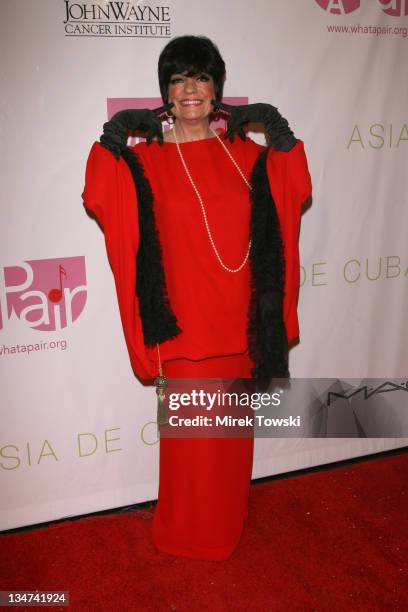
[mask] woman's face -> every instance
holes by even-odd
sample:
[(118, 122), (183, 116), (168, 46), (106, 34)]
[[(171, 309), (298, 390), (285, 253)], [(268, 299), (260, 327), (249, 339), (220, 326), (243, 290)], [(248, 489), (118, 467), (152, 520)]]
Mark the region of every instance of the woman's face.
[(178, 119), (193, 122), (203, 120), (207, 120), (213, 109), (211, 100), (215, 98), (213, 78), (205, 72), (197, 75), (189, 77), (182, 74), (174, 74), (170, 79), (168, 89), (168, 101), (175, 103), (170, 112)]

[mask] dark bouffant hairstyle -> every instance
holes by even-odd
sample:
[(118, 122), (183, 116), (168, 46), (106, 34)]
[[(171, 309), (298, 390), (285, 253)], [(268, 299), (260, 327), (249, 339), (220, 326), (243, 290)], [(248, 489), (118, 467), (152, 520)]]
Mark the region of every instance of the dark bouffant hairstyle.
[(160, 55), (158, 63), (158, 73), (160, 90), (164, 103), (168, 103), (168, 87), (171, 76), (176, 73), (191, 76), (206, 73), (212, 77), (214, 82), (215, 96), (216, 100), (221, 100), (224, 81), (225, 79), (225, 63), (216, 45), (208, 38), (204, 36), (185, 35), (173, 38), (163, 49)]

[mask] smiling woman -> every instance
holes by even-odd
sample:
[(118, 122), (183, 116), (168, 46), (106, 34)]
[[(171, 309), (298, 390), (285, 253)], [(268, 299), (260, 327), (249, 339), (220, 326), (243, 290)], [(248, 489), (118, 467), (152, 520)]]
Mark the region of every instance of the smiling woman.
[[(94, 143), (88, 159), (84, 201), (103, 226), (108, 256), (112, 267), (126, 342), (134, 372), (142, 381), (151, 384), (156, 376), (159, 398), (167, 378), (195, 378), (204, 386), (206, 378), (256, 378), (259, 387), (267, 387), (273, 377), (288, 376), (288, 343), (298, 336), (297, 303), (299, 284), (298, 242), (301, 204), (310, 196), (311, 184), (302, 141), (295, 138), (286, 121), (269, 103), (232, 106), (221, 103), (226, 67), (217, 47), (205, 36), (181, 36), (170, 41), (162, 51), (158, 65), (159, 84), (164, 104), (160, 109), (126, 110), (116, 114), (105, 126), (100, 142)], [(160, 551), (189, 557), (216, 560), (227, 559), (237, 547), (246, 521), (253, 454), (253, 438), (164, 438), (160, 438), (160, 470), (158, 500), (153, 522), (153, 541)], [(263, 147), (246, 136), (242, 126), (249, 122), (263, 122), (271, 146)], [(147, 139), (130, 149), (126, 141), (131, 130), (143, 130)], [(212, 117), (220, 112), (225, 116), (228, 128), (215, 131), (211, 126)], [(174, 126), (163, 135), (161, 121), (166, 112)]]
[[(212, 101), (214, 97), (214, 86), (212, 77), (203, 73), (197, 76), (175, 75), (170, 79), (169, 90), (169, 101), (174, 104), (171, 113), (178, 121), (177, 126), (182, 128), (183, 123), (192, 124), (201, 124), (203, 120), (210, 116), (212, 109)], [(187, 140), (186, 134), (183, 140)]]
[(164, 137), (165, 141), (176, 141), (175, 130), (179, 142), (183, 142), (214, 137), (210, 127), (211, 115), (214, 111), (213, 104), (214, 99), (220, 101), (225, 77), (225, 64), (216, 46), (207, 39), (201, 37), (199, 45), (195, 37), (186, 36), (172, 41), (164, 48), (159, 58), (158, 69), (159, 81), (162, 97), (165, 102), (174, 104), (168, 114), (172, 116), (177, 120), (172, 131), (166, 132)]

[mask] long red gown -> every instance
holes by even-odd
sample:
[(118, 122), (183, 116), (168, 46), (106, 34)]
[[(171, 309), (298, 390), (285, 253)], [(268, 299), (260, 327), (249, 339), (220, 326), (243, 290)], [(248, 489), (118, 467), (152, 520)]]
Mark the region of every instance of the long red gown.
[[(250, 287), (249, 262), (239, 273), (229, 273), (220, 266), (209, 240), (199, 202), (182, 165), (175, 143), (167, 142), (161, 145), (155, 141), (150, 145), (141, 142), (135, 148), (153, 192), (155, 219), (159, 234), (169, 302), (183, 333), (159, 345), (165, 376), (186, 378), (229, 378), (250, 377), (252, 364), (248, 354), (247, 328)], [(253, 439), (244, 438), (188, 439), (161, 438), (160, 443), (160, 469), (158, 502), (153, 523), (153, 541), (160, 550), (174, 554), (196, 558), (218, 560), (228, 558), (239, 542), (246, 518), (253, 453)], [(157, 350), (144, 346), (136, 289), (136, 258), (139, 236), (136, 193), (130, 171), (122, 158), (118, 161), (98, 143), (94, 143), (88, 158), (83, 198), (86, 206), (96, 215), (104, 230), (107, 253), (114, 275), (124, 334), (134, 372), (142, 380), (152, 379), (158, 372)], [(248, 188), (217, 138), (209, 138), (180, 144), (188, 168), (203, 200), (213, 239), (223, 261), (230, 268), (239, 267), (247, 251), (251, 203)], [(299, 287), (299, 265), (298, 242), (301, 205), (311, 194), (311, 182), (302, 140), (289, 152), (268, 151), (267, 172), (280, 223), (286, 261), (284, 307), (284, 320), (289, 341), (297, 337), (299, 332), (296, 307)], [(234, 143), (223, 141), (248, 179), (254, 163), (263, 147), (248, 138), (244, 142), (235, 137)]]

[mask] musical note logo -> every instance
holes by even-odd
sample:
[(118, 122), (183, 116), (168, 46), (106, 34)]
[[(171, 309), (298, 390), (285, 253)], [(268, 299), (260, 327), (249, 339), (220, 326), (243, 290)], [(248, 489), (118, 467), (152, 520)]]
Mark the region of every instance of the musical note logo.
[(59, 265), (59, 288), (54, 288), (50, 290), (48, 294), (48, 298), (51, 302), (56, 303), (60, 302), (62, 298), (62, 276), (63, 274), (66, 278), (67, 277), (66, 270), (62, 267), (64, 266)]

